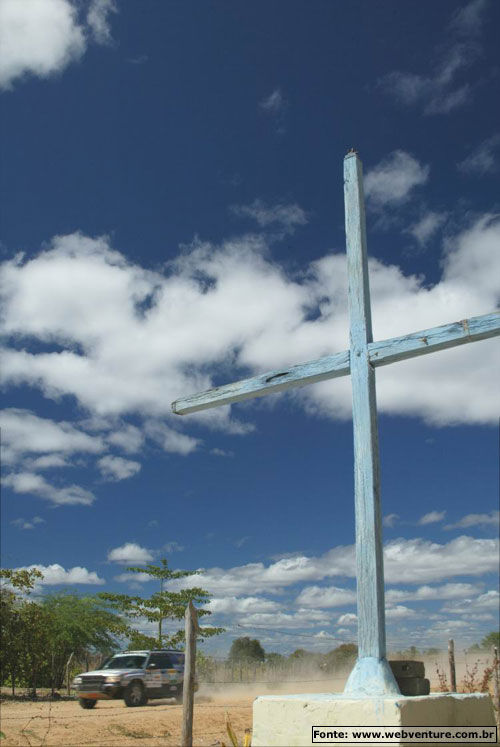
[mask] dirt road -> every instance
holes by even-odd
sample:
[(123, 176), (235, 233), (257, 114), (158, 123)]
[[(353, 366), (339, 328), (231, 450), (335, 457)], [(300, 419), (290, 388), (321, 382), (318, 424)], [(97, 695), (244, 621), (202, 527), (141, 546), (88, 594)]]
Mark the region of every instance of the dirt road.
[[(2, 747), (18, 746), (31, 747), (67, 746), (80, 747), (90, 746), (119, 747), (133, 745), (177, 747), (180, 743), (182, 707), (169, 700), (154, 700), (144, 707), (136, 708), (127, 708), (122, 701), (100, 701), (92, 711), (79, 708), (78, 701), (50, 701), (4, 701), (1, 705), (1, 730), (5, 736), (0, 743)], [(294, 692), (304, 691), (305, 683), (300, 687), (273, 688), (260, 685), (221, 688), (217, 691), (201, 688), (195, 700), (193, 732), (196, 747), (213, 745), (230, 744), (225, 725), (225, 712), (229, 714), (232, 726), (241, 744), (246, 728), (252, 728), (252, 704), (256, 695), (277, 692)], [(323, 682), (308, 685), (308, 691), (324, 691), (328, 689)]]
[[(22, 746), (27, 747), (101, 747), (126, 747), (132, 745), (176, 747), (180, 744), (182, 708), (172, 700), (152, 700), (147, 706), (139, 708), (127, 708), (122, 701), (100, 701), (94, 710), (82, 710), (76, 700), (46, 701), (18, 701), (4, 700), (1, 705), (0, 729), (5, 736), (0, 740), (0, 747)], [(285, 684), (257, 683), (250, 685), (203, 685), (196, 695), (194, 713), (194, 743), (195, 747), (230, 744), (225, 725), (225, 714), (228, 713), (234, 730), (241, 744), (246, 728), (252, 728), (252, 707), (254, 698), (258, 695), (278, 693), (323, 692), (342, 692), (345, 679), (326, 679), (320, 682), (317, 678), (313, 680), (296, 681)]]
[[(99, 745), (119, 746), (126, 745), (180, 745), (182, 707), (172, 701), (158, 700), (140, 708), (127, 708), (122, 701), (100, 701), (94, 710), (82, 710), (76, 701), (42, 702), (3, 702), (1, 709), (1, 729), (5, 736), (1, 745), (47, 746), (52, 745), (70, 746)], [(194, 745), (213, 745), (228, 740), (225, 731), (225, 712), (228, 711), (234, 729), (241, 739), (245, 729), (252, 726), (252, 697), (245, 697), (203, 702), (203, 698), (195, 705), (194, 720)]]

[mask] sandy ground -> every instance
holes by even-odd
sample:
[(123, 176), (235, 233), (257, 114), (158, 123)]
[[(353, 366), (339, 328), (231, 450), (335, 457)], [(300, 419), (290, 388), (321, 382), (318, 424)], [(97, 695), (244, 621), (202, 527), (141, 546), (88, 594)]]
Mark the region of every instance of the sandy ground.
[[(82, 710), (76, 700), (46, 701), (3, 701), (0, 708), (1, 730), (5, 736), (0, 742), (1, 747), (22, 745), (27, 747), (72, 746), (84, 747), (88, 745), (118, 747), (141, 744), (146, 747), (160, 745), (172, 747), (180, 744), (182, 716), (182, 708), (172, 700), (152, 700), (143, 708), (127, 708), (122, 701), (100, 701), (93, 710)], [(346, 678), (318, 680), (316, 673), (314, 680), (293, 681), (286, 684), (257, 683), (251, 684), (203, 685), (195, 698), (193, 733), (195, 747), (230, 745), (225, 725), (226, 711), (241, 745), (246, 728), (252, 728), (252, 707), (255, 696), (277, 693), (342, 692)], [(439, 689), (433, 665), (425, 667), (433, 690)], [(464, 673), (457, 667), (457, 681)], [(439, 663), (444, 670), (444, 661)]]
[[(34, 747), (103, 745), (120, 747), (130, 745), (157, 746), (176, 746), (180, 745), (182, 708), (172, 700), (152, 700), (143, 708), (127, 708), (122, 701), (100, 701), (93, 710), (84, 710), (74, 701), (37, 702), (4, 701), (1, 705), (1, 730), (5, 735), (0, 744), (4, 747), (19, 745)], [(213, 745), (230, 744), (225, 725), (225, 713), (229, 714), (231, 724), (241, 744), (245, 730), (252, 727), (252, 704), (256, 695), (277, 692), (323, 692), (331, 689), (331, 679), (329, 687), (319, 682), (301, 683), (299, 687), (291, 685), (279, 689), (267, 685), (239, 686), (216, 689), (201, 688), (195, 701), (193, 731), (195, 747)]]

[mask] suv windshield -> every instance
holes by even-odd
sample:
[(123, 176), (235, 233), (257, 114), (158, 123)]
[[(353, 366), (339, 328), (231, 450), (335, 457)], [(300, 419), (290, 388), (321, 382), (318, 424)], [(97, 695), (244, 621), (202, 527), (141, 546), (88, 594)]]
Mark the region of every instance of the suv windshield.
[(103, 665), (102, 669), (128, 669), (143, 668), (144, 664), (146, 660), (146, 656), (142, 655), (119, 655), (113, 657)]

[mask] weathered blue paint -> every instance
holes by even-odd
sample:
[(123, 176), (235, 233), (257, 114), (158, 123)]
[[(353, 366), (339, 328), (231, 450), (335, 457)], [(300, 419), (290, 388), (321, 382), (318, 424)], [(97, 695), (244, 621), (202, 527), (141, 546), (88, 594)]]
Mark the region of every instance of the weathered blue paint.
[(357, 154), (351, 153), (344, 159), (344, 185), (347, 262), (349, 288), (350, 342), (350, 357), (354, 445), (357, 591), (358, 629), (358, 660), (360, 665), (353, 670), (346, 686), (349, 691), (366, 691), (372, 694), (400, 692), (386, 659), (386, 649), (384, 585), (380, 497), (379, 456), (375, 380), (375, 371), (369, 360), (368, 344), (372, 342), (372, 332), (364, 205), (362, 166)]
[(172, 403), (172, 409), (175, 414), (185, 414), (268, 394), (349, 374), (349, 350), (317, 360), (274, 371), (226, 385), (215, 388), (177, 400)]
[[(273, 371), (179, 399), (172, 403), (173, 412), (180, 415), (228, 404), (346, 375), (350, 374), (350, 354), (348, 350), (319, 359)], [(376, 367), (404, 360), (464, 344), (500, 335), (500, 311), (420, 331), (403, 336), (368, 343), (368, 352), (370, 363)]]
[(383, 695), (400, 695), (400, 691), (390, 666), (386, 658), (380, 658), (368, 656), (360, 656), (350, 674), (344, 689), (345, 695), (366, 695), (370, 696)]
[(344, 160), (346, 232), (349, 285), (350, 350), (310, 362), (271, 372), (176, 400), (172, 405), (173, 413), (184, 414), (350, 374), (352, 378), (353, 424), (355, 459), (355, 493), (359, 658), (347, 682), (345, 692), (351, 696), (399, 694), (399, 689), (386, 659), (383, 565), (380, 500), (378, 439), (375, 382), (375, 367), (407, 359), (500, 334), (500, 312), (494, 313), (378, 342), (372, 342), (372, 335), (362, 175), (362, 165), (356, 153), (351, 151)]
[(482, 340), (500, 335), (500, 311), (489, 314), (462, 320), (457, 322), (409, 334), (405, 336), (372, 343), (368, 346), (370, 361), (375, 367), (411, 358), (468, 343)]

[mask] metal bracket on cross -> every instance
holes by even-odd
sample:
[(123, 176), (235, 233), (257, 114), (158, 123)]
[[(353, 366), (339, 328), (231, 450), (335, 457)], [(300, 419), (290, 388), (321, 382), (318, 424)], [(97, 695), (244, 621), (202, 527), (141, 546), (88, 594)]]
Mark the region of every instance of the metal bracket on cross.
[(360, 695), (399, 694), (399, 689), (386, 659), (383, 553), (381, 523), (378, 438), (375, 380), (375, 367), (500, 335), (500, 311), (374, 343), (372, 333), (362, 169), (362, 165), (356, 151), (350, 150), (344, 160), (345, 223), (349, 290), (350, 346), (348, 350), (313, 361), (270, 372), (179, 399), (172, 403), (173, 412), (181, 415), (350, 374), (352, 381), (352, 402), (354, 445), (358, 633), (358, 659), (345, 687), (345, 693)]

